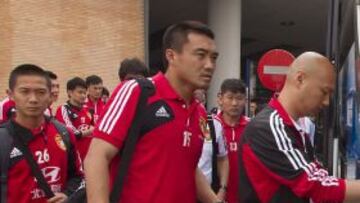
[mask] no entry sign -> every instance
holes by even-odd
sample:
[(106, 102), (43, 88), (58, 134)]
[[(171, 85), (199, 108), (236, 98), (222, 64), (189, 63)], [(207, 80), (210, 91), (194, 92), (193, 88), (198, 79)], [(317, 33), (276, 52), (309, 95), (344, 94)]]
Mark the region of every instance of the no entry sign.
[(263, 86), (273, 91), (280, 91), (284, 84), (289, 67), (289, 65), (293, 62), (295, 58), (292, 54), (285, 50), (279, 49), (274, 49), (267, 52), (263, 55), (259, 61), (258, 66), (257, 72), (260, 80)]

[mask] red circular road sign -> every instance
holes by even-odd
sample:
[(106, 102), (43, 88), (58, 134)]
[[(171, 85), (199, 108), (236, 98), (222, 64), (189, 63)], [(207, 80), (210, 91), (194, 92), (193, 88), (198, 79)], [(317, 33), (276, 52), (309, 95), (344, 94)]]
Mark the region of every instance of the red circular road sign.
[(267, 52), (263, 55), (259, 61), (257, 71), (260, 80), (264, 87), (274, 91), (280, 91), (285, 83), (286, 75), (290, 64), (294, 61), (295, 57), (287, 51), (280, 49), (274, 49)]

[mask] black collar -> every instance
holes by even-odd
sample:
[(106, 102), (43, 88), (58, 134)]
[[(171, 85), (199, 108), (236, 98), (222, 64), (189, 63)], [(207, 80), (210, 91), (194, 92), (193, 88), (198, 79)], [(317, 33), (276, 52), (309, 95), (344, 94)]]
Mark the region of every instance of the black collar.
[(74, 105), (69, 102), (71, 101), (67, 101), (66, 103), (71, 109), (75, 109), (79, 111), (81, 111), (82, 107), (79, 107)]
[(13, 120), (11, 120), (9, 124), (9, 129), (10, 133), (14, 136), (20, 136), (23, 141), (27, 144), (28, 143), (32, 140), (34, 139), (34, 135), (32, 134), (31, 130), (28, 129), (22, 126)]

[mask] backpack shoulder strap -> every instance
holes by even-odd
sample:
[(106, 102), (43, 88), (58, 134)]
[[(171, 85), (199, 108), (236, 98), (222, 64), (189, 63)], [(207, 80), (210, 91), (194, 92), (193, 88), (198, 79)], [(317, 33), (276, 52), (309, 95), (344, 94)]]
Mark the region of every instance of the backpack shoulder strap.
[[(67, 154), (68, 160), (67, 175), (67, 182), (66, 186), (63, 191), (66, 195), (70, 196), (81, 187), (82, 182), (84, 181), (82, 177), (79, 176), (75, 173), (73, 172), (77, 171), (77, 160), (78, 156), (75, 148), (70, 139), (70, 135), (69, 131), (64, 124), (63, 124), (56, 119), (52, 117), (50, 121), (55, 127), (57, 131), (60, 135), (61, 136), (65, 146)], [(72, 202), (69, 198), (67, 202)], [(76, 196), (71, 197), (76, 199)]]
[(120, 196), (127, 171), (137, 142), (140, 135), (140, 130), (143, 118), (143, 112), (145, 111), (148, 97), (153, 94), (155, 90), (154, 86), (150, 80), (146, 79), (136, 79), (139, 85), (141, 90), (140, 95), (134, 117), (132, 121), (132, 124), (129, 129), (127, 135), (126, 139), (125, 139), (121, 154), (119, 167), (114, 184), (110, 197), (110, 203), (117, 203), (120, 197)]
[(219, 152), (218, 151), (218, 147), (216, 138), (216, 134), (213, 117), (211, 113), (210, 112), (207, 116), (207, 120), (209, 127), (211, 140), (212, 142), (212, 181), (211, 186), (214, 191), (217, 191), (219, 183), (219, 178), (217, 172), (218, 172), (217, 167), (217, 156)]
[(213, 118), (212, 114), (208, 114), (207, 116), (207, 120), (209, 127), (211, 140), (212, 140), (213, 153), (213, 157), (215, 154), (215, 158), (218, 153), (218, 152), (216, 144), (216, 134), (214, 124)]
[(0, 146), (0, 173), (1, 177), (0, 182), (1, 182), (0, 189), (1, 190), (0, 197), (0, 203), (6, 203), (7, 201), (7, 186), (8, 172), (10, 157), (11, 149), (13, 141), (11, 136), (10, 136), (9, 132), (6, 127), (6, 126), (8, 122), (0, 126), (0, 140), (1, 138)]

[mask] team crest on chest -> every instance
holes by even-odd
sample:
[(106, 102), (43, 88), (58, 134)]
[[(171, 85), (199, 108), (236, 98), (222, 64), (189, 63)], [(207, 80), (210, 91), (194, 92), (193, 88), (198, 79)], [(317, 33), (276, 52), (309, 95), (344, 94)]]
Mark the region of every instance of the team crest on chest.
[(59, 148), (65, 151), (66, 149), (65, 144), (60, 134), (56, 134), (54, 138), (56, 143)]
[(208, 141), (211, 140), (210, 131), (209, 126), (206, 119), (202, 117), (199, 118), (199, 123), (201, 131), (204, 137), (204, 139)]

